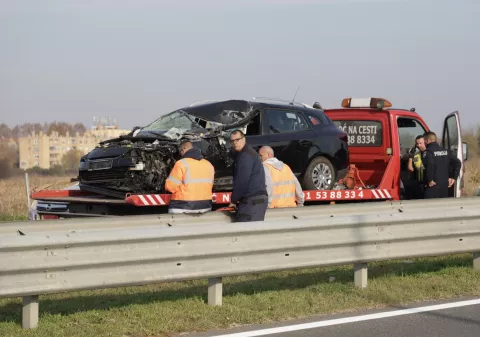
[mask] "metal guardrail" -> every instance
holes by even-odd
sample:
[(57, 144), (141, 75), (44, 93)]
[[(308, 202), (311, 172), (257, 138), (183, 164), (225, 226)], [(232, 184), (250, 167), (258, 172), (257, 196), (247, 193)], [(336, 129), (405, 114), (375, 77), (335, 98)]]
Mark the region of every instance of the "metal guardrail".
[[(203, 226), (179, 226), (107, 228), (75, 232), (70, 230), (41, 231), (18, 236), (0, 235), (0, 297), (23, 296), (23, 327), (32, 328), (38, 325), (38, 294), (138, 285), (162, 282), (209, 278), (208, 303), (219, 306), (222, 302), (222, 277), (227, 276), (319, 266), (354, 264), (354, 275), (355, 285), (362, 288), (367, 286), (367, 263), (372, 261), (474, 252), (474, 267), (480, 270), (480, 218), (480, 200), (476, 202), (464, 200), (466, 206), (450, 208), (439, 202), (442, 207), (428, 213), (424, 211), (425, 206), (435, 204), (428, 201), (412, 203), (408, 211), (379, 212), (373, 208), (369, 212), (320, 218), (316, 216), (306, 217), (298, 222), (290, 218), (252, 223), (213, 223)], [(67, 225), (71, 220), (56, 220)], [(107, 219), (95, 219), (100, 223)]]
[[(208, 226), (215, 223), (232, 223), (232, 216), (226, 212), (211, 212), (200, 215), (190, 214), (176, 214), (146, 215), (128, 216), (99, 218), (83, 218), (63, 220), (24, 221), (6, 222), (0, 222), (0, 235), (28, 235), (34, 232), (66, 230), (78, 231), (83, 230), (100, 230), (114, 228), (163, 227), (201, 225)], [(374, 213), (397, 212), (407, 212), (433, 208), (438, 209), (450, 209), (455, 212), (456, 209), (478, 207), (480, 198), (473, 198), (459, 198), (406, 201), (388, 201), (363, 203), (308, 206), (297, 208), (269, 209), (266, 214), (265, 221), (284, 220), (290, 220), (300, 221), (310, 218), (327, 219), (338, 216)]]

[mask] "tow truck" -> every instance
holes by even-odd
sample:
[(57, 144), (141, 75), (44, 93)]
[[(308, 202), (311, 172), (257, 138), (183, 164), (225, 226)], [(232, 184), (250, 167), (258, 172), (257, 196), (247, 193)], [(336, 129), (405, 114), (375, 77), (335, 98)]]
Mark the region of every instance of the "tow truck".
[[(407, 168), (408, 154), (415, 147), (415, 137), (431, 130), (415, 109), (392, 108), (392, 104), (388, 99), (371, 97), (372, 98), (343, 98), (341, 108), (323, 109), (326, 115), (342, 130), (348, 135), (349, 158), (350, 168), (347, 175), (339, 181), (332, 190), (304, 190), (305, 204), (384, 201), (405, 199), (407, 194), (409, 175)], [(126, 194), (124, 199), (117, 199), (103, 195), (80, 190), (77, 184), (66, 189), (34, 191), (31, 196), (33, 201), (29, 218), (35, 220), (83, 217), (158, 214), (167, 212), (170, 194)], [(459, 111), (455, 111), (445, 117), (442, 134), (437, 136), (442, 139), (442, 146), (453, 152), (462, 161), (462, 169), (458, 179), (449, 191), (451, 197), (460, 197), (462, 193), (466, 159), (468, 151), (467, 144), (462, 142)], [(213, 193), (212, 198), (215, 210), (230, 203), (231, 192)]]

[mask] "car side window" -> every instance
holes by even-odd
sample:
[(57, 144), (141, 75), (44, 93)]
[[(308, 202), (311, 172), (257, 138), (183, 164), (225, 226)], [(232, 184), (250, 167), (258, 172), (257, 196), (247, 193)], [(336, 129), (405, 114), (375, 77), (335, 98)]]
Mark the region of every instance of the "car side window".
[(323, 121), (318, 117), (310, 114), (306, 114), (306, 115), (308, 119), (311, 123), (311, 124), (315, 126), (325, 124), (324, 121)]
[(266, 112), (268, 117), (269, 125), (269, 130), (270, 134), (292, 132), (305, 130), (309, 128), (309, 126), (306, 121), (302, 115), (296, 112), (287, 110), (283, 110), (268, 109)]

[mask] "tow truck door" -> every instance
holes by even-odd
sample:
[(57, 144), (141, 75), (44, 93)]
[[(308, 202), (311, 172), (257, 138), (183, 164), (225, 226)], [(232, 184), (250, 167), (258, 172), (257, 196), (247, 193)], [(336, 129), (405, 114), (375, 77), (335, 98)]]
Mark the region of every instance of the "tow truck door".
[(444, 123), (442, 137), (442, 143), (443, 147), (453, 152), (453, 153), (462, 163), (462, 167), (458, 178), (456, 182), (453, 187), (449, 189), (449, 196), (454, 197), (460, 197), (463, 185), (464, 165), (464, 160), (466, 160), (466, 146), (464, 150), (461, 134), (460, 120), (458, 111), (454, 111), (456, 112), (451, 113), (445, 118)]

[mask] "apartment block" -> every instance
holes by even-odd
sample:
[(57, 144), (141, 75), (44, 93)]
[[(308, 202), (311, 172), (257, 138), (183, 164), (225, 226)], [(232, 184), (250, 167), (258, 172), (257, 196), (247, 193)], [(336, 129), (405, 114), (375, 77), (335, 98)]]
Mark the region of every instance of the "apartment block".
[(85, 154), (91, 151), (99, 142), (110, 139), (119, 137), (121, 135), (129, 133), (131, 130), (124, 130), (113, 127), (105, 127), (100, 125), (94, 129), (86, 131), (83, 135), (78, 133), (71, 135), (68, 133), (62, 137), (58, 132), (53, 132), (49, 135), (42, 132), (32, 134), (27, 137), (22, 137), (18, 138), (20, 169), (26, 169), (38, 166), (45, 169), (48, 169), (61, 162), (63, 155), (72, 149), (76, 149)]

